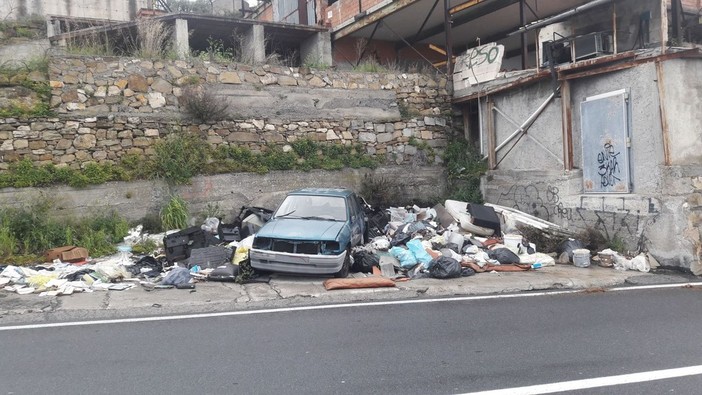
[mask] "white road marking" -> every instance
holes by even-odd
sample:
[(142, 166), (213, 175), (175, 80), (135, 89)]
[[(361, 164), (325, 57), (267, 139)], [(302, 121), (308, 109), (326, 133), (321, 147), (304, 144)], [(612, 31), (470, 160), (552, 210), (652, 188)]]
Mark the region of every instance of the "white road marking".
[[(251, 315), (317, 310), (338, 309), (354, 307), (365, 307), (431, 303), (501, 299), (522, 298), (580, 293), (587, 292), (585, 288), (575, 290), (569, 290), (505, 294), (482, 295), (444, 298), (365, 302), (338, 304), (291, 307), (254, 310), (246, 310), (212, 313), (204, 313), (168, 316), (141, 317), (131, 318), (100, 320), (48, 323), (7, 326), (1, 326), (0, 331), (78, 326), (145, 322), (170, 321), (188, 319)], [(606, 289), (607, 293), (612, 291), (619, 292), (650, 289), (677, 288), (696, 286), (702, 286), (702, 282), (689, 282), (687, 283), (622, 287)]]
[(544, 394), (611, 386), (645, 382), (702, 374), (702, 365), (628, 374), (586, 379), (520, 387), (503, 389), (461, 394), (464, 395), (511, 395)]

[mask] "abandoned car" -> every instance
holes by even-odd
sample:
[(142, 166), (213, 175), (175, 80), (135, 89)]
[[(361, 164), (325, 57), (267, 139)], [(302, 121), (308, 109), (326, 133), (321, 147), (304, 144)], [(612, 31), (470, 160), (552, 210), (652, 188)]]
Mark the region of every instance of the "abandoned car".
[(351, 263), (350, 251), (352, 247), (363, 244), (366, 225), (363, 202), (353, 191), (346, 189), (318, 188), (307, 188), (290, 192), (275, 212), (271, 220), (264, 225), (256, 235), (250, 253), (251, 266), (258, 270), (304, 274), (333, 274), (337, 277), (344, 277), (348, 275)]

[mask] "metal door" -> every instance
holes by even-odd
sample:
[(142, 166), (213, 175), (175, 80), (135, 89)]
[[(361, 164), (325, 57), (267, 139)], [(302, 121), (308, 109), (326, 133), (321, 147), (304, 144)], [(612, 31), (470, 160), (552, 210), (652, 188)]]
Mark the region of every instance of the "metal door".
[(585, 193), (630, 193), (631, 187), (629, 157), (629, 126), (630, 102), (628, 93), (625, 89), (586, 98), (581, 104), (581, 121), (583, 185)]

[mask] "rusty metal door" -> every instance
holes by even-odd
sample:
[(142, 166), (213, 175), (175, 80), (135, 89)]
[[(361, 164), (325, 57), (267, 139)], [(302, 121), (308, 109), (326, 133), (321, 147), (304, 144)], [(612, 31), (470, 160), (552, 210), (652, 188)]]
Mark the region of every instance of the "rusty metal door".
[(630, 137), (630, 105), (629, 94), (625, 89), (586, 98), (580, 105), (581, 119), (583, 186), (585, 193), (629, 193), (631, 189), (629, 154)]

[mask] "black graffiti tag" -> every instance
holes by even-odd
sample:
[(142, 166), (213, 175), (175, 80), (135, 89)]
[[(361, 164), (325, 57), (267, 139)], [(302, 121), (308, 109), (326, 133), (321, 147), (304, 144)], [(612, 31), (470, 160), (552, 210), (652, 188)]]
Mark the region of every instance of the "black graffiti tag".
[(598, 155), (597, 159), (598, 163), (598, 173), (600, 176), (601, 186), (606, 187), (613, 186), (622, 179), (616, 176), (621, 173), (621, 170), (618, 161), (619, 152), (615, 152), (615, 150), (611, 143), (605, 143), (602, 151)]

